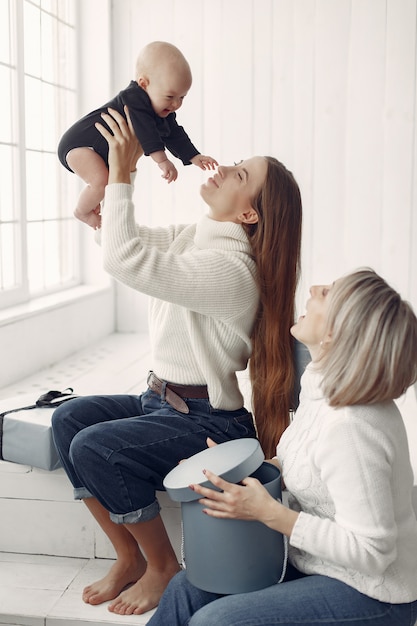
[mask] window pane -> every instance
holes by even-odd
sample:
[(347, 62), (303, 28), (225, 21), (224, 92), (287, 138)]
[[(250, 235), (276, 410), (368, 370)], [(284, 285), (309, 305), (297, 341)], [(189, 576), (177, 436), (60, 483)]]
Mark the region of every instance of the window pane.
[(29, 2), (24, 2), (24, 62), (25, 72), (28, 74), (39, 77), (41, 76), (41, 40), (40, 17), (40, 11)]
[(43, 82), (41, 87), (42, 97), (42, 102), (41, 133), (41, 140), (42, 142), (40, 146), (43, 150), (47, 150), (56, 153), (57, 137), (56, 106), (56, 94), (59, 92), (55, 86)]
[(41, 292), (44, 288), (44, 275), (45, 267), (44, 248), (46, 243), (44, 236), (44, 226), (43, 222), (34, 222), (27, 225), (27, 240), (28, 262), (28, 277), (29, 283), (33, 292)]
[(16, 148), (9, 146), (0, 146), (0, 168), (1, 174), (0, 197), (0, 222), (12, 221), (15, 217), (15, 208), (16, 186), (14, 175), (14, 165), (16, 158)]
[(42, 95), (41, 84), (39, 80), (30, 77), (26, 77), (25, 82), (25, 102), (26, 124), (26, 144), (28, 148), (34, 149), (39, 148), (42, 144)]
[[(74, 220), (73, 212), (74, 210), (80, 189), (79, 184), (79, 180), (71, 173), (63, 167), (57, 159), (55, 159), (55, 179), (57, 186), (57, 192), (56, 202), (57, 210), (61, 217), (69, 217)], [(76, 219), (77, 226), (80, 226)]]
[(56, 37), (55, 33), (56, 29), (56, 19), (51, 17), (48, 13), (41, 13), (41, 75), (43, 80), (54, 82), (56, 79), (56, 73), (54, 70), (55, 60), (57, 55), (54, 52), (54, 44)]
[(26, 138), (27, 147), (31, 149), (42, 149), (56, 152), (57, 136), (57, 130), (58, 124), (56, 118), (56, 111), (57, 99), (56, 94), (61, 92), (55, 86), (44, 83), (37, 79), (27, 77), (25, 81)]
[[(78, 0), (0, 0), (0, 83), (3, 87), (0, 102), (0, 168), (1, 174), (0, 199), (0, 304), (6, 306), (79, 283), (79, 223), (72, 216), (79, 188), (77, 179), (62, 167), (56, 155), (57, 144), (62, 133), (77, 117), (77, 55), (75, 13)], [(16, 64), (16, 52), (22, 46), (23, 62)]]
[(29, 281), (31, 288), (31, 293), (35, 295), (43, 291), (48, 291), (64, 283), (74, 283), (74, 255), (76, 226), (74, 218), (72, 218), (64, 221), (46, 221), (29, 223), (27, 229), (28, 252)]
[(12, 101), (12, 97), (11, 82), (14, 71), (7, 67), (0, 65), (0, 83), (2, 86), (2, 95), (0, 99), (0, 117), (1, 121), (0, 128), (0, 142), (12, 142), (12, 115), (11, 111)]
[[(27, 221), (58, 219), (62, 217), (61, 207), (68, 205), (67, 197), (64, 202), (60, 198), (60, 192), (59, 181), (54, 174), (56, 169), (56, 155), (54, 154), (39, 152), (28, 152), (26, 159)], [(71, 193), (68, 199), (71, 204)], [(72, 215), (72, 211), (65, 215)]]
[(59, 52), (56, 56), (58, 78), (57, 80), (58, 84), (62, 85), (74, 90), (76, 83), (76, 65), (75, 61), (77, 53), (76, 48), (75, 29), (59, 21), (57, 26), (58, 30), (57, 36), (60, 43)]
[(9, 223), (0, 223), (0, 290), (10, 289), (16, 287), (20, 282), (18, 274), (17, 276), (18, 266), (17, 243), (18, 237), (16, 224)]
[(76, 2), (72, 1), (63, 2), (59, 0), (57, 0), (57, 12), (59, 19), (71, 25), (75, 24), (76, 16)]
[(0, 60), (5, 63), (11, 63), (10, 50), (10, 19), (9, 2), (6, 0), (2, 0), (0, 3)]
[(36, 152), (27, 152), (26, 159), (26, 194), (27, 208), (26, 212), (28, 221), (43, 220), (43, 196), (42, 191), (43, 187), (42, 164), (42, 159), (40, 154)]
[[(41, 5), (42, 9), (49, 12), (53, 12), (55, 13), (57, 9), (57, 4), (59, 4), (60, 0), (40, 0), (42, 1), (37, 0), (37, 2), (36, 3)], [(64, 1), (62, 4), (66, 4)]]

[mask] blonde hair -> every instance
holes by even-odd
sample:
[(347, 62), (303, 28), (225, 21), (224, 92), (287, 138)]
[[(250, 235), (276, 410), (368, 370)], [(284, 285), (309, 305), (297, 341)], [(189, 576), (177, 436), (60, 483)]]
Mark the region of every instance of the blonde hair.
[(266, 157), (268, 168), (265, 182), (252, 204), (258, 215), (258, 222), (246, 227), (253, 255), (257, 264), (257, 274), (260, 296), (259, 306), (252, 334), (252, 353), (249, 363), (249, 368), (252, 387), (252, 405), (258, 436), (265, 455), (269, 458), (274, 455), (276, 444), (289, 422), (289, 412), (293, 405), (294, 374), (293, 341), (289, 331), (294, 322), (295, 294), (300, 272), (300, 260), (302, 221), (302, 203), (299, 187), (292, 174), (283, 164), (273, 157)]
[(323, 377), (322, 389), (331, 406), (344, 406), (360, 404), (371, 404), (390, 400), (400, 397), (417, 379), (417, 319), (409, 303), (401, 299), (400, 295), (372, 270), (364, 268), (337, 280), (332, 288), (325, 336), (331, 336), (319, 364)]

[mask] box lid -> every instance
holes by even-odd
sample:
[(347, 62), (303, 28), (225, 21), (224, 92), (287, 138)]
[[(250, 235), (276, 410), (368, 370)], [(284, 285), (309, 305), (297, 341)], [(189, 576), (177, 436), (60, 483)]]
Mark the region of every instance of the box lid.
[(167, 474), (163, 483), (168, 494), (173, 501), (187, 502), (199, 499), (201, 496), (190, 489), (189, 484), (197, 484), (215, 489), (213, 485), (206, 478), (203, 473), (203, 469), (208, 469), (230, 482), (237, 483), (254, 472), (264, 461), (264, 455), (258, 440), (252, 439), (238, 439), (222, 443), (204, 450), (182, 462)]

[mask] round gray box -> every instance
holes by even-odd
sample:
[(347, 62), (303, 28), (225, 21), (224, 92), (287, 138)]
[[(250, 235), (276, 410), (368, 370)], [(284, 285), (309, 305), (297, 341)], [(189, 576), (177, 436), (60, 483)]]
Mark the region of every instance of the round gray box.
[(257, 478), (274, 498), (281, 498), (281, 481), (280, 472), (276, 466), (263, 462), (264, 456), (258, 441), (254, 439), (241, 439), (223, 443), (203, 451), (181, 463), (168, 474), (164, 481), (164, 486), (172, 499), (181, 502), (184, 540), (184, 556), (187, 578), (195, 586), (207, 591), (223, 594), (241, 593), (258, 590), (277, 583), (281, 577), (284, 565), (284, 536), (259, 522), (230, 519), (217, 519), (204, 514), (202, 505), (197, 500), (201, 497), (189, 488), (190, 483), (215, 488), (202, 473), (203, 469), (209, 469), (226, 480), (237, 483), (249, 475)]

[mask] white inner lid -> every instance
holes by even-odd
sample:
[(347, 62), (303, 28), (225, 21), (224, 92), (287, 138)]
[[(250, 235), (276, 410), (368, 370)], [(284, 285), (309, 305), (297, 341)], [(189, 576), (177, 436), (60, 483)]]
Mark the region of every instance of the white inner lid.
[(231, 482), (238, 482), (252, 473), (263, 463), (264, 455), (257, 439), (250, 438), (225, 442), (204, 450), (182, 462), (167, 475), (164, 480), (164, 486), (173, 500), (186, 501), (200, 497), (188, 488), (190, 484), (199, 484), (205, 486), (212, 486), (203, 473), (204, 468), (209, 470)]

